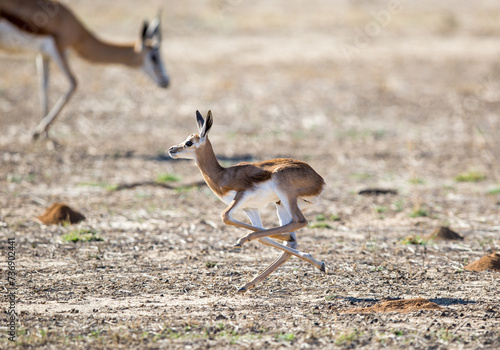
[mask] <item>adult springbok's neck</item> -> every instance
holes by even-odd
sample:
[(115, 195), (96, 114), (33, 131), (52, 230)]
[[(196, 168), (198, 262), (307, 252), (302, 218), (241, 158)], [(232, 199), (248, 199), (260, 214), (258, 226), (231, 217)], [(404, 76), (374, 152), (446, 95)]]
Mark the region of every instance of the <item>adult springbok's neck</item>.
[(137, 67), (142, 65), (143, 59), (141, 52), (138, 52), (134, 44), (124, 45), (120, 45), (109, 43), (102, 41), (89, 32), (85, 30), (85, 37), (78, 43), (73, 46), (80, 56), (92, 62), (101, 63), (110, 63), (123, 64), (132, 67)]

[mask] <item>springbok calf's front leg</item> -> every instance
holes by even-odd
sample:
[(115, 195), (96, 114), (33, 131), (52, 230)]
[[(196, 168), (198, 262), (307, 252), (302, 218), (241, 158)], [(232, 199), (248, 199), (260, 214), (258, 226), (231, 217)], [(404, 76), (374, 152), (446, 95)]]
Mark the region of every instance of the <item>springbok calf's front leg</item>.
[(250, 289), (254, 287), (259, 283), (263, 281), (268, 276), (287, 261), (289, 260), (292, 255), (286, 252), (282, 252), (280, 256), (276, 260), (257, 276), (243, 286), (238, 289), (238, 293), (243, 293)]
[[(255, 277), (250, 281), (243, 286), (238, 289), (238, 293), (243, 293), (250, 289), (254, 287), (261, 282), (282, 265), (293, 255), (287, 252), (282, 252), (279, 257), (264, 270)], [(256, 209), (246, 209), (244, 210), (254, 226), (262, 229), (262, 223), (260, 217), (259, 211)], [(285, 243), (288, 247), (293, 248), (297, 248), (296, 238), (293, 233), (290, 235), (291, 241)], [(280, 214), (280, 210), (278, 208), (278, 215), (280, 219), (280, 223), (283, 222), (282, 216)], [(281, 213), (283, 215), (288, 215), (285, 213)]]

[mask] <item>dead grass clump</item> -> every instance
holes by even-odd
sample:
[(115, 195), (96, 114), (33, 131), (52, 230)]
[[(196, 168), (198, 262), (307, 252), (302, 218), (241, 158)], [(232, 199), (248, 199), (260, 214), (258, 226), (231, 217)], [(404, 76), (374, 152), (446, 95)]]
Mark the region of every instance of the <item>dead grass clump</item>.
[(67, 205), (62, 203), (54, 203), (42, 215), (36, 218), (46, 225), (57, 224), (74, 224), (79, 222), (85, 220), (85, 216), (74, 210)]
[(498, 253), (494, 253), (489, 255), (484, 256), (480, 259), (477, 261), (471, 263), (464, 267), (465, 270), (478, 272), (486, 270), (500, 271), (500, 254)]
[(426, 299), (420, 298), (412, 299), (391, 300), (379, 303), (373, 306), (369, 307), (357, 308), (349, 309), (344, 312), (349, 313), (366, 313), (389, 312), (393, 312), (406, 313), (420, 310), (424, 309), (433, 310), (441, 309), (440, 306)]
[(463, 237), (448, 227), (444, 226), (442, 226), (433, 231), (433, 232), (426, 237), (427, 239), (438, 240), (463, 240)]

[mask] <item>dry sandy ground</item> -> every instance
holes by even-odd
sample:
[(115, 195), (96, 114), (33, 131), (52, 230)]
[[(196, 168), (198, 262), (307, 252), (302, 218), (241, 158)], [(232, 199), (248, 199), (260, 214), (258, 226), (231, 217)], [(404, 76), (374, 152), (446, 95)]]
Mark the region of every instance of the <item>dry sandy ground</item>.
[[(164, 56), (173, 84), (167, 91), (159, 89), (141, 73), (119, 66), (94, 66), (70, 54), (80, 88), (50, 132), (54, 142), (30, 142), (28, 131), (40, 120), (33, 57), (0, 55), (0, 224), (2, 293), (6, 294), (8, 238), (15, 238), (17, 278), (17, 343), (20, 348), (244, 348), (498, 348), (500, 344), (500, 294), (499, 271), (467, 272), (464, 265), (499, 249), (500, 168), (499, 107), (500, 6), (497, 1), (405, 1), (286, 1), (143, 1), (138, 9), (135, 1), (67, 0), (88, 26), (108, 40), (127, 41), (137, 36), (141, 20), (163, 6)], [(213, 111), (215, 122), (210, 138), (223, 164), (288, 156), (308, 161), (326, 180), (328, 187), (319, 204), (306, 213), (311, 225), (299, 232), (299, 248), (328, 263), (326, 276), (295, 257), (256, 288), (241, 296), (235, 290), (273, 260), (278, 252), (253, 242), (238, 253), (231, 250), (237, 238), (247, 232), (221, 224), (220, 213), (225, 207), (205, 186), (195, 186), (202, 178), (192, 162), (169, 160), (165, 150), (196, 130), (194, 110)], [(88, 219), (74, 226), (44, 226), (32, 220), (54, 202), (63, 202), (82, 212)], [(379, 313), (351, 311), (393, 298), (426, 298), (441, 307), (437, 310)], [(446, 224), (465, 238), (461, 241), (422, 241), (421, 237)], [(67, 85), (54, 66), (51, 95), (54, 101)], [(359, 196), (357, 191), (372, 187), (396, 189), (397, 195)], [(102, 241), (72, 242), (63, 238), (78, 231), (91, 232)], [(173, 188), (146, 185), (116, 191), (117, 186), (171, 179)], [(2, 314), (0, 348), (9, 348), (6, 314)], [(277, 225), (272, 207), (262, 215), (266, 226)]]

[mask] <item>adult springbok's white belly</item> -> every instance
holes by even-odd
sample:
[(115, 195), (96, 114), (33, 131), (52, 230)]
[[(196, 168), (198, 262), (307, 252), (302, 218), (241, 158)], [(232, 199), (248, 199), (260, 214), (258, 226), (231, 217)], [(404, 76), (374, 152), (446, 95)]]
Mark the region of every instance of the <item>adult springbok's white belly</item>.
[(23, 31), (8, 21), (0, 18), (0, 49), (13, 53), (31, 52), (36, 53), (41, 52), (45, 52), (55, 47), (53, 37), (46, 35), (36, 35)]

